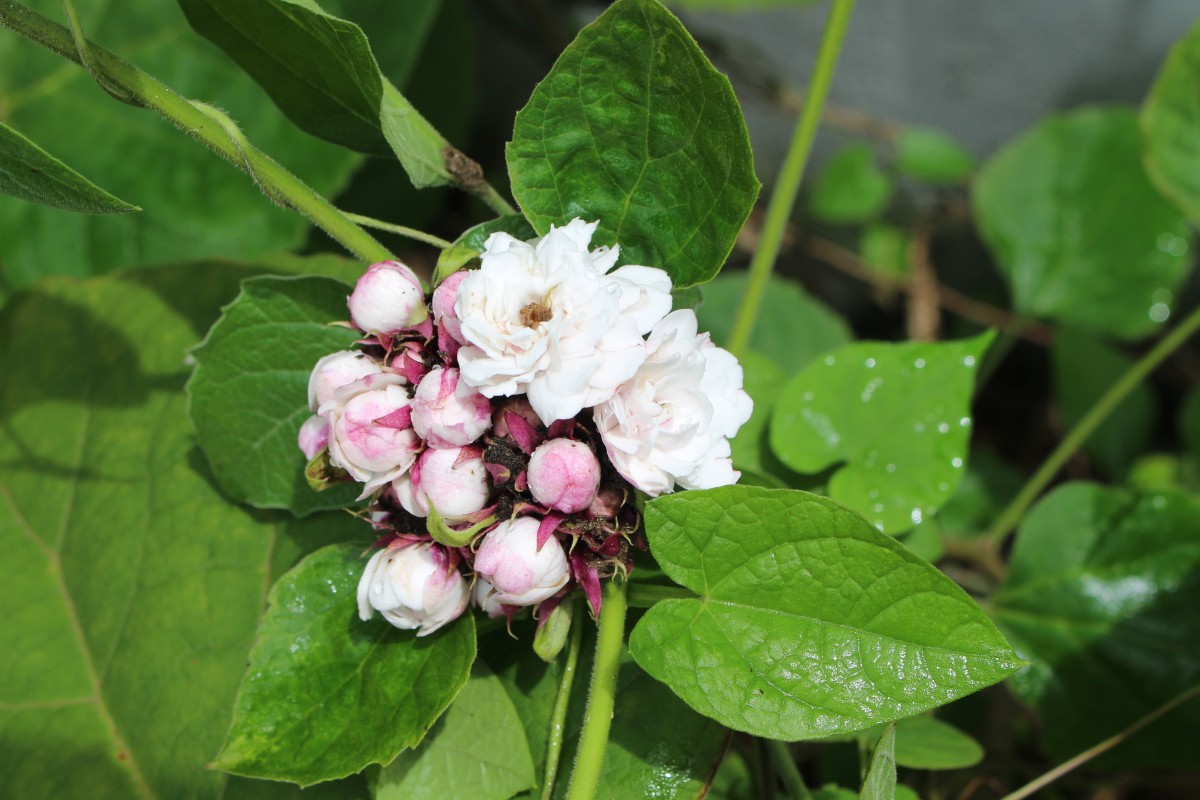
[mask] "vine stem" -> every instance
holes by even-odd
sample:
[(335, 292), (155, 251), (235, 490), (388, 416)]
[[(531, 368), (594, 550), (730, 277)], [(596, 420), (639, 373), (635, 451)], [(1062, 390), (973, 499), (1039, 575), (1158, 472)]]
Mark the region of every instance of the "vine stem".
[(1117, 746), (1175, 709), (1200, 695), (1200, 685), (1196, 685), (1176, 696), (1113, 736), (1086, 750), (1006, 796), (1001, 800), (1023, 800), (1071, 771)]
[(1088, 412), (1069, 432), (999, 516), (984, 537), (995, 546), (1014, 528), (1026, 511), (1065, 464), (1115, 409), (1156, 367), (1189, 339), (1200, 327), (1200, 308), (1197, 308), (1147, 353), (1127, 370), (1097, 401)]
[(743, 354), (754, 330), (762, 300), (772, 273), (819, 125), (823, 109), (854, 4), (854, 0), (834, 0), (823, 34), (809, 88), (787, 153), (769, 200), (759, 245), (750, 264), (748, 282), (735, 318), (728, 348), (737, 357)]
[(597, 790), (614, 709), (617, 677), (624, 639), (627, 587), (625, 582), (611, 579), (604, 586), (596, 650), (587, 706), (575, 763), (567, 796), (568, 800), (593, 800)]
[[(214, 109), (195, 104), (131, 64), (47, 18), (10, 0), (0, 0), (0, 23), (33, 42), (82, 66), (89, 71), (105, 91), (127, 102), (148, 107), (247, 173), (269, 198), (285, 204), (303, 215), (360, 259), (368, 263), (395, 258), (387, 249), (309, 186), (261, 151), (249, 144), (241, 134), (233, 135), (229, 128), (233, 123)], [(68, 20), (74, 23), (73, 15), (68, 11)]]
[(789, 800), (812, 800), (812, 797), (795, 763), (793, 756), (784, 742), (776, 740), (765, 740), (776, 770), (785, 787)]
[(578, 606), (572, 612), (572, 627), (566, 657), (558, 691), (553, 706), (544, 774), (542, 800), (552, 800), (564, 736), (565, 721), (582, 642), (583, 620), (577, 616)]
[(431, 245), (443, 250), (453, 247), (453, 243), (429, 233), (424, 232), (417, 229), (388, 222), (350, 212), (343, 211), (344, 216), (361, 226), (389, 232)]

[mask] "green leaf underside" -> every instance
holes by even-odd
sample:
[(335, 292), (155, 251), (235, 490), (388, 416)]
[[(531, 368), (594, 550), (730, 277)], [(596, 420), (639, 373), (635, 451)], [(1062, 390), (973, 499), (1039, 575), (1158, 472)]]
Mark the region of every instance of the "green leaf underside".
[(1183, 215), (1156, 192), (1141, 163), (1136, 117), (1131, 109), (1095, 107), (1048, 117), (990, 158), (977, 177), (972, 198), (981, 233), (1012, 290), (1017, 311), (1124, 338), (1138, 338), (1153, 332), (1163, 320), (1190, 266), (1191, 232)]
[(90, 214), (120, 214), (141, 210), (101, 189), (48, 153), (26, 137), (7, 125), (0, 123), (0, 192), (31, 202), (74, 212)]
[(507, 800), (515, 794), (533, 787), (536, 781), (534, 765), (520, 717), (502, 682), (482, 663), (476, 661), (469, 679), (445, 715), (439, 720), (418, 749), (405, 751), (381, 771), (373, 795), (374, 800), (440, 800), (457, 797), (479, 800)]
[[(305, 218), (267, 202), (253, 181), (195, 141), (147, 112), (121, 104), (98, 88), (85, 70), (12, 35), (0, 39), (0, 96), (5, 97), (5, 121), (118, 197), (132, 198), (146, 210), (137, 214), (100, 216), (80, 215), (0, 196), (0, 230), (21, 231), (21, 235), (0, 237), (0, 267), (13, 285), (23, 286), (48, 273), (84, 277), (124, 267), (223, 256), (252, 259), (302, 244), (309, 226)], [(109, 4), (78, 4), (83, 28), (90, 35), (181, 93), (219, 105), (244, 127), (248, 138), (322, 194), (335, 193), (361, 158), (332, 145), (296, 134), (294, 127), (269, 103), (263, 101), (261, 90), (229, 60), (190, 32), (180, 11), (171, 3), (142, 3), (116, 8)], [(55, 20), (63, 17), (58, 0), (34, 0), (26, 4)]]
[(918, 769), (940, 770), (961, 769), (973, 766), (982, 760), (984, 753), (982, 747), (972, 737), (949, 724), (930, 716), (922, 716), (899, 721), (896, 725), (896, 741), (894, 757), (897, 765)]
[(456, 239), (451, 246), (439, 254), (437, 265), (437, 277), (442, 279), (480, 256), (487, 240), (493, 233), (503, 232), (523, 241), (534, 239), (538, 235), (525, 218), (519, 215), (507, 215), (473, 226)]
[(1195, 91), (1200, 78), (1200, 24), (1197, 24), (1173, 47), (1142, 108), (1140, 119), (1145, 165), (1152, 180), (1158, 189), (1188, 215), (1194, 223), (1200, 224), (1200, 95)]
[(647, 672), (664, 682), (697, 711), (735, 729), (770, 738), (800, 740), (863, 730), (879, 723), (910, 716), (992, 684), (1015, 671), (1022, 664), (983, 612), (957, 585), (851, 511), (826, 498), (792, 491), (736, 486), (653, 499), (646, 507), (647, 534), (652, 552), (670, 578), (699, 594), (697, 599), (660, 601), (643, 616), (629, 640), (632, 654)]
[[(192, 27), (219, 47), (263, 87), (283, 113), (305, 132), (354, 149), (376, 154), (395, 153), (417, 188), (452, 182), (442, 156), (447, 143), (383, 75), (360, 26), (329, 14), (309, 0), (179, 0)], [(395, 27), (406, 39), (388, 44), (417, 52), (437, 11), (437, 0), (404, 3)]]
[(320, 493), (308, 487), (304, 474), (305, 459), (297, 445), (298, 430), (311, 413), (307, 404), (307, 382), (314, 365), (322, 356), (349, 348), (359, 336), (355, 331), (329, 323), (347, 317), (346, 300), (350, 286), (324, 277), (262, 277), (245, 281), (239, 295), (193, 353), (197, 364), (188, 385), (191, 415), (196, 425), (199, 442), (221, 487), (231, 498), (262, 508), (287, 508), (298, 515), (348, 506), (357, 495), (359, 487), (351, 482)]
[(744, 120), (728, 80), (714, 69), (682, 24), (655, 0), (619, 0), (569, 45), (518, 115), (506, 154), (514, 197), (535, 229), (541, 234), (576, 217), (600, 221), (593, 245), (621, 244), (622, 262), (664, 268), (679, 288), (703, 282), (717, 275), (760, 191)]
[(974, 157), (955, 140), (944, 133), (935, 129), (916, 127), (903, 130), (896, 143), (896, 165), (899, 170), (921, 180), (934, 184), (957, 183), (969, 178), (974, 168)]
[(874, 151), (871, 145), (859, 142), (844, 147), (826, 162), (816, 177), (809, 200), (810, 212), (819, 219), (833, 223), (860, 223), (869, 221), (879, 215), (886, 206), (893, 190), (892, 181), (876, 163)]
[(860, 800), (893, 800), (896, 796), (896, 745), (897, 737), (895, 725), (889, 725), (874, 750), (868, 772), (859, 795)]
[(837, 465), (828, 487), (830, 497), (859, 511), (883, 531), (900, 534), (932, 515), (952, 497), (962, 477), (970, 431), (970, 403), (976, 369), (993, 336), (990, 332), (971, 339), (939, 343), (899, 343), (862, 342), (848, 345), (814, 362), (788, 383), (778, 398), (770, 426), (770, 443), (782, 463), (802, 473), (814, 473)]
[[(995, 598), (994, 617), (1033, 666), (1013, 680), (1014, 689), (1040, 711), (1044, 747), (1055, 758), (1067, 757), (1119, 731), (1200, 680), (1200, 526), (1200, 502), (1187, 495), (1171, 493), (1137, 493), (1074, 482), (1054, 491), (1033, 508), (1020, 527), (1007, 582)], [(1200, 705), (1190, 703), (1104, 757), (1109, 766), (1194, 765), (1194, 732), (1200, 724)]]
[(417, 745), (467, 681), (476, 650), (474, 616), (466, 614), (437, 633), (419, 638), (411, 631), (399, 631), (377, 616), (369, 622), (359, 621), (355, 594), (366, 560), (359, 545), (331, 545), (310, 555), (275, 584), (235, 703), (233, 723), (215, 766), (235, 774), (310, 784), (354, 774), (371, 764), (387, 764), (406, 748)]
[[(10, 563), (22, 565), (0, 589), (0, 797), (219, 798), (223, 777), (204, 768), (219, 747), (270, 577), (313, 544), (347, 537), (350, 519), (340, 514), (297, 522), (276, 514), (251, 514), (230, 504), (216, 491), (196, 451), (182, 393), (184, 356), (252, 268), (215, 262), (135, 272), (87, 281), (47, 280), (12, 301), (0, 317), (0, 496), (0, 543)], [(49, 341), (86, 342), (86, 358), (32, 358)], [(240, 781), (228, 783), (229, 796), (236, 795)]]

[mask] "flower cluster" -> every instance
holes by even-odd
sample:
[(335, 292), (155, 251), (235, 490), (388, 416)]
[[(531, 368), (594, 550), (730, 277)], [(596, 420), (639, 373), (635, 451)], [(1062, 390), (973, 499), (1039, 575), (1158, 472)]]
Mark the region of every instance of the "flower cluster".
[(310, 460), (308, 475), (316, 487), (337, 479), (359, 481), (381, 547), (367, 564), (357, 595), (363, 620), (378, 611), (393, 625), (427, 635), (461, 615), (471, 602), (492, 616), (509, 615), (531, 606), (541, 620), (572, 590), (583, 590), (595, 615), (600, 612), (600, 581), (631, 569), (631, 548), (643, 546), (633, 489), (652, 496), (682, 488), (708, 488), (736, 482), (728, 440), (749, 417), (751, 406), (736, 359), (700, 333), (692, 310), (672, 311), (671, 278), (652, 266), (616, 266), (619, 248), (589, 248), (596, 225), (576, 220), (528, 243), (499, 232), (489, 237), (478, 269), (456, 272), (441, 283), (427, 300), (416, 274), (399, 262), (376, 263), (361, 277), (348, 300), (352, 326), (364, 334), (357, 349), (328, 354), (316, 364), (308, 384), (312, 417), (301, 427), (298, 444)]

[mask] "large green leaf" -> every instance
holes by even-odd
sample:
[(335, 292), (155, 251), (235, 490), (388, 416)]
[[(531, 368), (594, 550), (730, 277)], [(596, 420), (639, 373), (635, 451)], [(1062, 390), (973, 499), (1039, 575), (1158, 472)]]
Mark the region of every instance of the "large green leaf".
[(617, 0), (601, 17), (578, 34), (517, 116), (513, 137), (506, 152), (514, 196), (535, 229), (541, 234), (576, 217), (600, 221), (595, 244), (621, 244), (624, 262), (664, 268), (679, 287), (705, 282), (719, 271), (755, 201), (759, 188), (744, 120), (728, 80), (713, 67), (682, 24), (655, 0)]
[(298, 430), (311, 413), (307, 404), (307, 382), (314, 365), (322, 356), (349, 348), (358, 337), (355, 331), (329, 324), (346, 316), (346, 299), (350, 286), (324, 277), (262, 277), (245, 281), (238, 296), (194, 352), (196, 367), (188, 386), (191, 414), (197, 428), (199, 442), (224, 492), (233, 499), (263, 508), (284, 508), (301, 515), (320, 509), (334, 509), (350, 505), (360, 489), (353, 482), (318, 493), (309, 488), (304, 473), (306, 460), (297, 445)]
[(360, 622), (354, 595), (366, 561), (360, 545), (333, 545), (311, 554), (275, 584), (236, 700), (233, 723), (215, 766), (232, 773), (307, 785), (357, 773), (371, 764), (388, 764), (404, 749), (417, 745), (467, 681), (476, 650), (474, 618), (468, 613), (436, 634), (418, 639), (413, 631), (400, 631), (378, 617), (368, 622)]
[[(299, 522), (278, 514), (248, 513), (231, 505), (217, 492), (194, 446), (182, 392), (185, 350), (196, 341), (251, 268), (217, 264), (197, 264), (77, 282), (51, 278), (13, 299), (0, 319), (0, 546), (15, 569), (0, 592), (0, 797), (219, 798), (224, 779), (205, 767), (219, 746), (271, 575), (313, 546), (361, 533), (362, 524), (343, 515), (324, 515)], [(47, 342), (75, 342), (87, 355), (47, 358)], [(239, 793), (242, 782), (233, 781), (226, 797)]]
[(141, 210), (101, 189), (48, 153), (26, 137), (7, 125), (0, 123), (0, 192), (28, 201), (73, 212), (92, 214), (118, 214)]
[(988, 333), (972, 339), (940, 343), (889, 343), (865, 342), (848, 345), (811, 364), (784, 388), (776, 404), (770, 427), (770, 445), (783, 463), (799, 472), (812, 473), (838, 466), (829, 483), (829, 496), (857, 510), (886, 532), (898, 534), (920, 523), (952, 497), (964, 471), (970, 428), (970, 403), (977, 365), (993, 336)]
[(534, 766), (521, 719), (503, 683), (482, 663), (476, 662), (469, 679), (450, 708), (418, 749), (405, 751), (381, 771), (375, 786), (374, 800), (442, 800), (446, 798), (462, 797), (474, 800), (505, 800), (535, 785)]
[(892, 195), (893, 187), (892, 179), (878, 166), (871, 144), (859, 142), (843, 147), (824, 164), (813, 182), (809, 199), (809, 211), (818, 219), (833, 223), (861, 223), (870, 221), (882, 213)]
[(1200, 94), (1195, 90), (1200, 78), (1200, 23), (1197, 23), (1173, 48), (1142, 108), (1140, 120), (1145, 164), (1151, 179), (1160, 191), (1176, 203), (1196, 224), (1200, 224)]
[(694, 709), (733, 728), (766, 737), (789, 740), (808, 739), (861, 730), (938, 706), (1000, 680), (1021, 666), (1014, 653), (977, 604), (954, 583), (853, 512), (828, 499), (802, 492), (734, 486), (656, 498), (646, 506), (646, 528), (651, 550), (667, 575), (700, 597), (658, 602), (643, 616), (629, 639), (633, 655), (646, 671), (669, 686)]
[[(309, 226), (306, 220), (269, 202), (251, 180), (198, 143), (148, 112), (116, 102), (97, 86), (84, 69), (13, 35), (0, 36), (0, 92), (8, 122), (116, 195), (145, 208), (140, 214), (101, 217), (83, 216), (0, 197), (0, 229), (11, 233), (0, 238), (0, 265), (11, 283), (21, 286), (44, 274), (90, 275), (121, 267), (222, 256), (253, 258), (302, 244)], [(295, 133), (294, 127), (269, 103), (263, 102), (261, 90), (222, 55), (189, 31), (180, 11), (168, 3), (79, 4), (85, 32), (187, 96), (213, 102), (229, 112), (245, 130), (248, 138), (324, 195), (333, 194), (361, 159), (350, 152)], [(34, 0), (29, 4), (53, 18), (62, 18), (58, 0)]]
[[(1192, 496), (1169, 493), (1141, 494), (1075, 482), (1057, 489), (1033, 508), (1020, 527), (1007, 581), (995, 599), (994, 616), (1022, 654), (1035, 663), (1013, 681), (1014, 688), (1040, 711), (1044, 746), (1055, 759), (1069, 756), (1117, 732), (1200, 680), (1200, 526), (1200, 503)], [(1200, 705), (1192, 703), (1136, 736), (1106, 757), (1110, 763), (1195, 766), (1194, 732), (1200, 725)]]
[(1010, 284), (1016, 309), (1021, 313), (1043, 317), (1124, 338), (1137, 338), (1153, 332), (1168, 316), (1174, 296), (1190, 266), (1190, 230), (1182, 214), (1156, 192), (1142, 165), (1135, 113), (1128, 108), (1088, 108), (1049, 117), (993, 155), (979, 172), (974, 189), (974, 207), (981, 232), (997, 263)]
[[(853, 338), (848, 326), (840, 317), (821, 302), (807, 293), (796, 282), (776, 277), (768, 283), (749, 347), (769, 358), (789, 376), (802, 369), (818, 356), (849, 343)], [(747, 283), (745, 272), (720, 276), (702, 287), (704, 302), (696, 311), (701, 330), (708, 330), (717, 344), (724, 345), (731, 333), (735, 316)]]
[(897, 737), (895, 725), (889, 725), (875, 747), (868, 772), (859, 795), (860, 800), (894, 800), (896, 793), (896, 745)]

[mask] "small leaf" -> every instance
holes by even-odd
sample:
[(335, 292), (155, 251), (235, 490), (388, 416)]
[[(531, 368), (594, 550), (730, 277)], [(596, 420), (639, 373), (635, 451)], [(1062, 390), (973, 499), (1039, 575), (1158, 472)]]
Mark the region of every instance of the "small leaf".
[(656, 498), (646, 505), (646, 530), (652, 553), (670, 578), (698, 594), (699, 598), (661, 601), (648, 610), (632, 632), (629, 648), (646, 672), (665, 683), (697, 711), (735, 729), (770, 738), (795, 741), (857, 731), (933, 708), (1000, 680), (1020, 667), (1019, 660), (979, 607), (957, 585), (855, 513), (826, 498), (795, 491), (734, 486)]
[(28, 201), (69, 211), (90, 214), (121, 214), (141, 210), (99, 188), (17, 131), (0, 122), (0, 192)]
[[(1200, 80), (1200, 24), (1197, 24), (1173, 47), (1142, 107), (1140, 122), (1146, 168), (1156, 187), (1190, 217), (1193, 223), (1200, 224), (1200, 98), (1195, 89)], [(1179, 246), (1178, 242), (1171, 241), (1170, 246)]]
[(373, 800), (439, 800), (443, 798), (468, 797), (474, 800), (507, 800), (515, 794), (533, 787), (536, 781), (534, 766), (520, 718), (501, 681), (482, 663), (476, 662), (471, 671), (471, 676), (447, 712), (435, 725), (419, 748), (402, 752), (392, 763), (383, 768), (374, 787)]
[(960, 769), (973, 766), (981, 761), (984, 755), (982, 747), (972, 737), (949, 724), (930, 716), (921, 716), (899, 721), (896, 725), (895, 761), (897, 765), (919, 769), (939, 770)]
[(936, 184), (959, 183), (969, 178), (974, 168), (974, 157), (953, 138), (935, 129), (915, 127), (903, 129), (896, 142), (896, 166), (900, 171), (926, 182)]
[[(1200, 681), (1200, 525), (1200, 500), (1178, 493), (1137, 493), (1085, 483), (1069, 483), (1050, 493), (1031, 510), (1019, 528), (1006, 583), (995, 597), (994, 618), (1033, 666), (1012, 680), (1013, 688), (1040, 712), (1044, 748), (1055, 759), (1066, 758), (1119, 731)], [(1194, 762), (1194, 733), (1200, 726), (1200, 705), (1192, 702), (1101, 758), (1110, 766), (1191, 766)]]
[(337, 545), (314, 552), (275, 584), (235, 705), (233, 725), (214, 766), (233, 773), (306, 785), (354, 774), (371, 764), (389, 764), (403, 749), (416, 746), (466, 683), (475, 654), (474, 618), (468, 613), (436, 634), (418, 639), (412, 631), (400, 631), (378, 618), (366, 623), (359, 620), (354, 595), (365, 563), (361, 546)]
[(809, 210), (818, 219), (833, 223), (860, 223), (872, 220), (884, 210), (893, 190), (892, 181), (877, 165), (873, 148), (867, 143), (856, 143), (842, 148), (827, 161), (816, 177), (809, 200)]
[(197, 363), (187, 388), (198, 440), (221, 487), (233, 499), (262, 508), (285, 508), (300, 516), (321, 509), (337, 509), (352, 503), (360, 488), (350, 481), (318, 494), (310, 488), (305, 478), (305, 457), (296, 444), (299, 428), (311, 414), (307, 404), (308, 379), (316, 362), (325, 355), (349, 348), (358, 337), (355, 331), (329, 324), (346, 316), (347, 285), (324, 277), (260, 277), (243, 282), (240, 293), (193, 353)]
[(1140, 158), (1136, 118), (1129, 108), (1091, 108), (1049, 117), (989, 158), (975, 181), (973, 201), (981, 233), (1011, 288), (1017, 311), (1130, 340), (1152, 333), (1169, 315), (1173, 299), (1190, 267), (1190, 231), (1184, 216), (1157, 193), (1147, 177)]
[(859, 795), (860, 800), (894, 800), (896, 795), (896, 725), (889, 725), (876, 745), (868, 772)]
[(875, 272), (894, 281), (907, 281), (909, 276), (909, 254), (910, 238), (907, 231), (887, 223), (877, 222), (864, 227), (858, 246), (863, 262)]
[(681, 22), (655, 0), (618, 0), (570, 44), (517, 116), (513, 138), (505, 150), (514, 196), (535, 229), (544, 235), (552, 224), (565, 224), (575, 217), (600, 221), (594, 245), (621, 244), (623, 262), (666, 269), (678, 288), (704, 282), (718, 274), (760, 191), (744, 120), (728, 79), (712, 66)]
[(970, 401), (977, 364), (993, 338), (991, 332), (972, 339), (941, 343), (886, 343), (864, 342), (848, 345), (811, 364), (784, 388), (774, 410), (770, 430), (771, 447), (783, 463), (799, 472), (813, 473), (837, 466), (828, 486), (830, 497), (854, 508), (887, 533), (900, 533), (917, 525), (950, 499), (963, 475), (970, 429)]
[(525, 219), (519, 215), (506, 215), (474, 226), (466, 231), (448, 248), (439, 254), (436, 269), (434, 282), (438, 283), (476, 258), (483, 252), (486, 241), (493, 233), (500, 232), (508, 234), (523, 241), (535, 238), (537, 234)]

